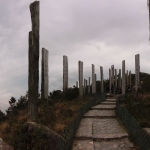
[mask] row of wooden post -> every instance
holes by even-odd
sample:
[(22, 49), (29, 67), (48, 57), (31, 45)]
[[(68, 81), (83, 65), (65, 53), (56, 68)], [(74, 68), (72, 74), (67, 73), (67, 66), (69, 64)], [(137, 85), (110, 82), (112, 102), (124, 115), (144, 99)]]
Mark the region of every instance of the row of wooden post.
[[(30, 6), (32, 29), (29, 33), (29, 57), (28, 55), (29, 61), (29, 68), (28, 73), (29, 71), (28, 80), (28, 113), (32, 121), (36, 120), (37, 116), (38, 108), (37, 104), (38, 96), (39, 75), (39, 29), (40, 25), (39, 12), (39, 1), (36, 1), (32, 3), (31, 2)], [(42, 61), (41, 82), (41, 96), (44, 100), (48, 98), (48, 87), (49, 83), (48, 68), (48, 51), (44, 48), (42, 48)], [(65, 91), (68, 87), (68, 60), (67, 56), (63, 56), (63, 91)], [(79, 60), (78, 64), (79, 82), (79, 96), (83, 98), (83, 62)], [(140, 57), (139, 54), (135, 55), (135, 87), (137, 91), (137, 87), (140, 83), (140, 79), (139, 75), (140, 69)], [(122, 93), (125, 93), (125, 84), (126, 86), (125, 80), (128, 79), (125, 75), (125, 59), (122, 63), (122, 81), (121, 78), (121, 69), (119, 69), (119, 73), (118, 78), (119, 76), (118, 82), (118, 86), (122, 86)], [(94, 64), (92, 64), (92, 94), (96, 94), (96, 79), (95, 68)], [(111, 84), (113, 83), (114, 85), (114, 65), (112, 65), (110, 70), (109, 68), (109, 88), (111, 88)], [(100, 66), (101, 84), (101, 92), (104, 92), (104, 81), (103, 68), (104, 67)], [(90, 94), (90, 76), (88, 84), (89, 83), (88, 87), (89, 87), (88, 91)], [(130, 80), (130, 87), (131, 85), (131, 71), (129, 72)], [(115, 79), (117, 78), (117, 72), (115, 68)], [(87, 84), (87, 81), (85, 81), (84, 86), (84, 88)], [(117, 81), (115, 80), (115, 85), (117, 85)], [(128, 76), (128, 71), (127, 74)]]

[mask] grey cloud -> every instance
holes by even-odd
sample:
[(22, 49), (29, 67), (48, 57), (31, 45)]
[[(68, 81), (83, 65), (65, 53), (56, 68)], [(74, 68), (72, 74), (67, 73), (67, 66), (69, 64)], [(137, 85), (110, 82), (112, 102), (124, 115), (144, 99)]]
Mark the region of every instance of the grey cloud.
[[(40, 49), (44, 47), (49, 50), (49, 83), (50, 91), (54, 89), (58, 89), (62, 87), (62, 56), (67, 54), (69, 62), (69, 86), (73, 86), (78, 78), (78, 61), (80, 60), (84, 62), (84, 78), (87, 78), (91, 76), (91, 64), (95, 64), (96, 73), (99, 79), (99, 67), (103, 65), (104, 71), (104, 77), (108, 79), (108, 69), (113, 63), (117, 69), (121, 69), (122, 64), (122, 60), (126, 60), (126, 69), (131, 70), (134, 74), (134, 58), (135, 54), (139, 53), (141, 57), (141, 71), (146, 72), (150, 72), (149, 65), (149, 37), (148, 11), (146, 2), (134, 0), (112, 0), (114, 1), (106, 0), (105, 1), (99, 0), (62, 0), (52, 1), (44, 0), (40, 2)], [(0, 50), (1, 48), (0, 57), (1, 62), (0, 65), (1, 69), (0, 78), (0, 88), (1, 92), (0, 103), (1, 108), (6, 106), (11, 95), (17, 97), (26, 93), (28, 80), (28, 33), (31, 29), (31, 20), (29, 6), (29, 4), (34, 1), (28, 0), (24, 1), (14, 0), (8, 1), (2, 1), (0, 7)], [(39, 91), (40, 89), (40, 82), (39, 84)], [(40, 66), (41, 61), (39, 63)]]

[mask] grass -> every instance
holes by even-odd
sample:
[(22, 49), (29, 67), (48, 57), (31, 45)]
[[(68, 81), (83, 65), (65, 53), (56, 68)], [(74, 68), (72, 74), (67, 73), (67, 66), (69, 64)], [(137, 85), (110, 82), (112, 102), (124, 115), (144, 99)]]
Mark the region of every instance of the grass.
[(150, 94), (142, 94), (144, 95), (140, 94), (141, 95), (137, 96), (133, 94), (129, 96), (128, 96), (127, 100), (126, 107), (128, 110), (137, 121), (140, 126), (144, 128), (146, 128), (144, 127), (150, 128)]
[[(38, 109), (38, 118), (37, 123), (47, 126), (49, 128), (59, 134), (61, 134), (64, 130), (67, 125), (72, 122), (73, 119), (77, 116), (78, 112), (78, 110), (88, 101), (92, 99), (88, 98), (84, 97), (86, 98), (80, 99), (82, 98), (78, 98), (68, 101), (64, 100), (58, 101), (50, 105), (42, 104), (41, 103)], [(6, 118), (5, 121), (1, 122), (0, 127), (0, 136), (3, 140), (9, 144), (10, 144), (14, 134), (18, 127), (20, 125), (30, 121), (30, 120), (27, 113), (27, 108), (26, 108), (22, 110), (15, 110), (15, 111), (10, 113)]]

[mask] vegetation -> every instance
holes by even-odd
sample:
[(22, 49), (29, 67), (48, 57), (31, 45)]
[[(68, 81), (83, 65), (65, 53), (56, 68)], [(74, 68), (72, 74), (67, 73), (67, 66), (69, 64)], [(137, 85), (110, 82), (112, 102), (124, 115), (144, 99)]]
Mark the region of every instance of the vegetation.
[(137, 121), (141, 127), (145, 128), (147, 128), (145, 127), (150, 128), (150, 94), (143, 94), (141, 93), (137, 95), (138, 94), (132, 93), (131, 95), (127, 95), (125, 105), (128, 110), (133, 117), (134, 115), (134, 117)]
[[(54, 90), (54, 91), (50, 93), (48, 101), (43, 99), (38, 98), (38, 118), (37, 123), (45, 126), (59, 134), (63, 132), (64, 128), (75, 118), (80, 107), (90, 100), (89, 98), (85, 97), (82, 99), (78, 98), (79, 93), (78, 88), (74, 87), (73, 88), (69, 88), (65, 93), (59, 90)], [(5, 141), (10, 144), (14, 146), (19, 133), (21, 130), (21, 126), (30, 121), (31, 121), (28, 116), (27, 106), (28, 102), (28, 98), (26, 93), (26, 96), (21, 96), (17, 101), (13, 96), (9, 101), (10, 107), (6, 110), (6, 114), (0, 111), (0, 137)]]
[[(90, 100), (90, 98), (86, 97), (82, 99), (78, 98), (79, 94), (79, 89), (75, 87), (72, 87), (63, 93), (61, 90), (56, 90), (52, 91), (49, 95), (48, 101), (44, 99), (41, 99), (39, 94), (38, 105), (38, 118), (37, 123), (45, 126), (59, 134), (61, 134), (64, 130), (67, 125), (75, 118), (80, 107), (82, 107), (86, 102)], [(28, 94), (24, 95), (26, 96), (22, 96), (17, 100), (13, 97), (11, 97), (9, 101), (10, 107), (6, 110), (6, 114), (4, 114), (1, 110), (0, 113), (0, 137), (5, 141), (10, 144), (14, 146), (15, 145), (19, 134), (21, 133), (22, 128), (23, 124), (31, 121), (28, 116), (28, 109), (27, 111), (28, 103)], [(145, 73), (140, 73), (140, 79), (144, 83), (141, 85), (142, 89), (141, 93), (137, 95), (137, 94), (134, 89), (134, 87), (131, 87), (131, 94), (127, 94), (125, 104), (130, 113), (135, 117), (139, 124), (143, 127), (150, 127), (150, 82), (150, 75)], [(132, 81), (132, 85), (134, 85), (135, 77), (132, 73), (131, 77)], [(99, 92), (100, 90), (99, 81), (97, 81), (97, 88)], [(105, 87), (108, 83), (108, 82), (107, 79), (104, 83)], [(86, 91), (87, 93), (87, 88)], [(24, 136), (26, 135), (25, 133)]]
[[(125, 105), (129, 112), (130, 112), (132, 116), (134, 116), (137, 121), (141, 127), (146, 128), (146, 127), (150, 128), (150, 74), (140, 72), (140, 81), (142, 81), (141, 88), (141, 89), (140, 93), (137, 93), (134, 86), (131, 87), (131, 93), (127, 95), (126, 94), (126, 98)], [(135, 81), (135, 76), (133, 73), (131, 76), (132, 85), (134, 85)]]

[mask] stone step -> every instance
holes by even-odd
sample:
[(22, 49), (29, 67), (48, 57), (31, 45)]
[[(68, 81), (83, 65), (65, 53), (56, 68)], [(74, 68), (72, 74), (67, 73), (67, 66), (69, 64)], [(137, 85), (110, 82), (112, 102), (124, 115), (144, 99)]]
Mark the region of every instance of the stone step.
[(93, 107), (90, 109), (101, 110), (114, 110), (116, 107), (116, 105), (97, 105)]
[(106, 99), (106, 101), (111, 102), (116, 102), (116, 99)]
[(110, 98), (111, 99), (115, 98), (115, 99), (119, 96), (115, 95), (110, 95), (106, 94), (106, 98)]
[(96, 142), (98, 141), (90, 140), (76, 140), (76, 139), (74, 140), (72, 150), (109, 150), (107, 149), (112, 150), (132, 150), (130, 149), (135, 150), (139, 149), (137, 148), (133, 145), (134, 144), (130, 142), (128, 138), (122, 138), (124, 139), (109, 140), (105, 141), (107, 140), (103, 140)]
[(109, 140), (113, 140), (127, 138), (128, 136), (128, 134), (126, 133), (122, 133), (118, 134), (104, 134), (98, 135), (84, 136), (80, 136), (76, 135), (75, 138), (77, 140), (91, 140), (96, 141), (107, 140), (105, 141)]
[(101, 105), (116, 105), (116, 102), (112, 102), (107, 101), (99, 103)]
[(92, 116), (88, 115), (90, 116), (83, 116), (83, 118), (89, 118), (93, 119), (91, 118), (96, 119), (103, 119), (116, 118), (116, 115), (109, 116), (105, 115), (107, 116), (103, 115), (105, 116)]
[(125, 128), (120, 126), (120, 125), (116, 119), (95, 119), (85, 118), (81, 120), (79, 127), (76, 133), (75, 138), (79, 140), (91, 140), (96, 141), (105, 140), (109, 140), (120, 139), (128, 137), (128, 133), (126, 132)]
[(84, 118), (112, 118), (116, 117), (116, 115), (114, 111), (115, 110), (89, 110), (88, 112), (84, 114)]

